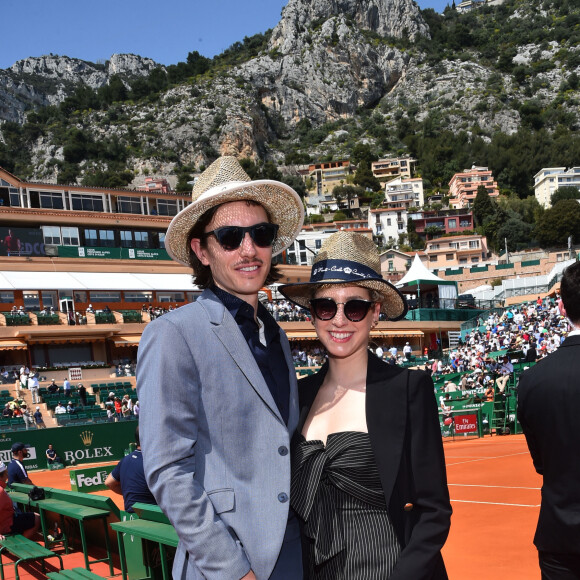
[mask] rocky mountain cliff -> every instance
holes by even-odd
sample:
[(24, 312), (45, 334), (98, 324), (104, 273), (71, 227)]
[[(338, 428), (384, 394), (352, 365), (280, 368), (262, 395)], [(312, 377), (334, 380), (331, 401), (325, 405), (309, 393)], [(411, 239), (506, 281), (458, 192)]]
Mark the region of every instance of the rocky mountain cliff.
[[(575, 131), (580, 125), (579, 92), (580, 56), (579, 9), (568, 8), (564, 15), (561, 3), (546, 0), (507, 0), (498, 7), (481, 8), (470, 14), (420, 12), (413, 0), (290, 0), (265, 46), (256, 57), (228, 67), (217, 66), (186, 80), (168, 85), (140, 100), (134, 98), (71, 112), (44, 125), (36, 123), (26, 134), (29, 157), (18, 170), (30, 178), (48, 180), (80, 179), (113, 166), (104, 153), (89, 155), (93, 143), (109, 148), (109, 158), (125, 163), (125, 168), (133, 172), (133, 184), (139, 183), (145, 174), (170, 175), (185, 166), (199, 168), (220, 154), (271, 160), (348, 157), (354, 143), (367, 143), (380, 155), (406, 148), (406, 136), (419, 133), (425, 136), (443, 131), (489, 142), (495, 134), (513, 134), (523, 126), (551, 131), (560, 126)], [(92, 88), (105, 87), (115, 73), (129, 85), (130, 79), (151, 77), (164, 69), (150, 60), (130, 55), (115, 55), (103, 66), (64, 57), (29, 58), (0, 73), (0, 118), (24, 123), (28, 109), (61, 102), (81, 83)], [(81, 144), (71, 151), (71, 140), (79, 139)], [(119, 147), (124, 155), (114, 156)]]
[(112, 75), (118, 75), (126, 80), (146, 76), (159, 65), (150, 59), (130, 54), (115, 54), (103, 66), (73, 58), (52, 55), (28, 58), (17, 62), (7, 70), (0, 70), (0, 119), (19, 122), (25, 121), (25, 111), (35, 107), (59, 104), (81, 83), (93, 89), (97, 89), (107, 84)]

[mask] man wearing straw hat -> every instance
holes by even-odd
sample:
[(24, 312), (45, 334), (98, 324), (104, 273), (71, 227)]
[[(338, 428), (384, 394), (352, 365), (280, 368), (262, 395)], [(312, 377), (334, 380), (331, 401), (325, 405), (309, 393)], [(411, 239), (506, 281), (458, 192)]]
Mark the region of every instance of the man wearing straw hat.
[(198, 178), (192, 191), (192, 203), (172, 219), (165, 240), (166, 249), (173, 259), (192, 268), (195, 283), (205, 290), (197, 301), (156, 319), (146, 327), (140, 342), (137, 371), (145, 475), (153, 495), (181, 537), (173, 567), (173, 578), (221, 580), (226, 579), (300, 579), (302, 562), (297, 520), (289, 507), (290, 479), (289, 443), (299, 417), (296, 382), (288, 340), (264, 307), (258, 303), (258, 290), (279, 278), (271, 258), (286, 249), (300, 231), (303, 219), (303, 204), (294, 190), (284, 184), (269, 180), (251, 181), (234, 157), (221, 157)]

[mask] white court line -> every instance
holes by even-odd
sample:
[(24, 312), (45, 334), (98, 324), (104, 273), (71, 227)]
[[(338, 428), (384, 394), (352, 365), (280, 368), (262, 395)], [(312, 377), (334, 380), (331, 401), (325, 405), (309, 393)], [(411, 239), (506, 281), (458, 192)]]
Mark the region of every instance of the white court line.
[(510, 457), (520, 455), (527, 455), (530, 453), (527, 451), (524, 452), (516, 453), (506, 455), (489, 457), (482, 458), (463, 461), (452, 463), (446, 463), (447, 467), (471, 462), (484, 461), (495, 459)]
[(517, 504), (511, 503), (489, 502), (484, 501), (462, 500), (450, 499), (451, 502), (464, 503), (478, 504), (495, 505), (506, 506), (521, 507), (525, 507), (536, 508), (540, 507), (540, 504)]
[(469, 484), (464, 484), (448, 483), (448, 486), (468, 487), (489, 488), (513, 489), (537, 490), (541, 490), (541, 488), (533, 487), (509, 486), (491, 485)]

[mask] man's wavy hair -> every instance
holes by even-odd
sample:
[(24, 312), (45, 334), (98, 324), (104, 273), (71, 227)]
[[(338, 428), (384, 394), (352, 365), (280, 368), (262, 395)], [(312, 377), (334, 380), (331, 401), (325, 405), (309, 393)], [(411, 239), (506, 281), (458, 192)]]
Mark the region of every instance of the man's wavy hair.
[(562, 300), (568, 319), (577, 327), (580, 323), (580, 262), (576, 262), (564, 269), (560, 287), (560, 292)]
[[(202, 248), (207, 246), (207, 238), (202, 237), (206, 228), (213, 218), (218, 208), (226, 204), (222, 204), (213, 207), (206, 211), (198, 220), (189, 233), (188, 238), (189, 264), (193, 271), (193, 280), (196, 285), (202, 289), (208, 288), (214, 285), (214, 281), (210, 266), (204, 266), (195, 253), (191, 248), (191, 240), (195, 238), (200, 238)], [(282, 276), (276, 265), (272, 263), (264, 284), (266, 286), (278, 281)], [(257, 206), (264, 207), (260, 204), (252, 200), (244, 200), (248, 206)], [(269, 223), (273, 222), (266, 208), (265, 209)]]

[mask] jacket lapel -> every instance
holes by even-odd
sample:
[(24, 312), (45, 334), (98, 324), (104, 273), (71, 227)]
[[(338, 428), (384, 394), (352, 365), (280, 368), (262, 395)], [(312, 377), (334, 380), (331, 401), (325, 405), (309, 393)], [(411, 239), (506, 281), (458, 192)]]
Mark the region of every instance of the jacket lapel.
[(300, 408), (299, 420), (297, 427), (297, 433), (301, 433), (313, 403), (328, 371), (328, 362), (325, 362), (319, 371), (313, 375), (311, 375), (298, 381), (298, 388)]
[(296, 372), (294, 365), (294, 362), (292, 358), (291, 351), (287, 337), (284, 331), (280, 327), (279, 331), (282, 348), (289, 373), (289, 383), (290, 387), (289, 400), (289, 406), (288, 429), (291, 434), (294, 430), (298, 421), (299, 405)]
[(280, 421), (284, 423), (276, 404), (250, 349), (236, 322), (220, 300), (209, 290), (205, 290), (198, 300), (199, 304), (206, 310), (213, 331), (231, 357), (233, 361), (258, 395)]
[(385, 497), (390, 499), (402, 460), (403, 447), (407, 422), (407, 379), (408, 371), (385, 363), (369, 352), (369, 359), (367, 373), (366, 418), (371, 444), (380, 475)]

